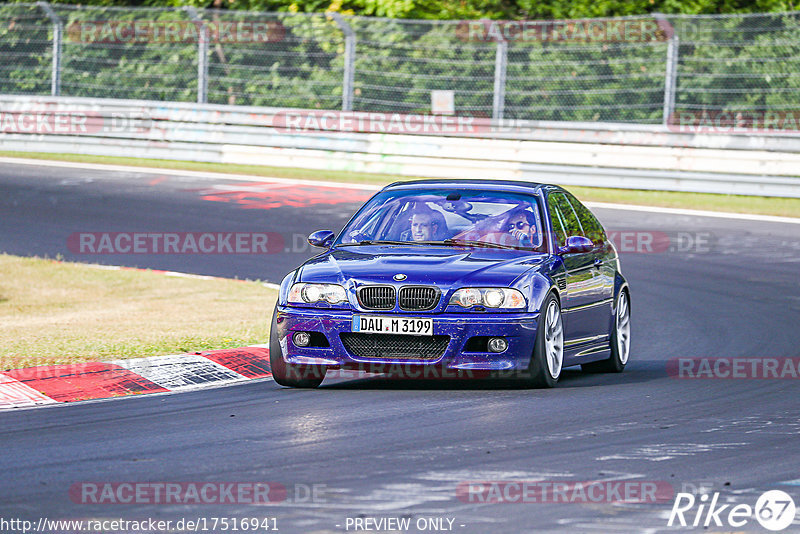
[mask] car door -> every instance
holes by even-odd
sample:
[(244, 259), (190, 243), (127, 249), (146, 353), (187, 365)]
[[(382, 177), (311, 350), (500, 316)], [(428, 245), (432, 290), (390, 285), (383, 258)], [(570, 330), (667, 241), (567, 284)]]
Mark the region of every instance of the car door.
[(610, 324), (613, 302), (614, 283), (616, 271), (616, 253), (601, 224), (589, 209), (571, 195), (567, 194), (568, 199), (575, 210), (585, 234), (595, 245), (594, 252), (594, 263), (602, 284), (602, 292), (598, 306), (601, 313), (600, 317), (606, 319), (606, 323), (600, 323), (602, 329), (600, 333), (607, 332)]
[[(597, 257), (595, 250), (589, 252), (564, 254), (561, 256), (566, 270), (566, 286), (562, 293), (562, 312), (564, 321), (565, 349), (569, 351), (582, 345), (599, 341), (601, 333), (602, 312), (599, 308), (603, 293), (603, 281), (595, 261)], [(553, 191), (548, 198), (548, 205), (554, 229), (560, 227), (561, 231), (555, 230), (557, 247), (563, 246), (568, 236), (586, 236), (578, 215), (565, 193)]]

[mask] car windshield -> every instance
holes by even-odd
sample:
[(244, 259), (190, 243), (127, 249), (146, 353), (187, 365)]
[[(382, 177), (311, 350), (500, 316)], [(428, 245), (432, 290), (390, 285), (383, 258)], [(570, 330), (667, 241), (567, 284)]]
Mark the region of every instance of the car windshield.
[(464, 246), (541, 250), (544, 242), (542, 227), (537, 201), (534, 195), (496, 191), (452, 189), (434, 190), (403, 190), (384, 191), (375, 196), (363, 207), (343, 230), (335, 244), (345, 246), (359, 244), (377, 243)]

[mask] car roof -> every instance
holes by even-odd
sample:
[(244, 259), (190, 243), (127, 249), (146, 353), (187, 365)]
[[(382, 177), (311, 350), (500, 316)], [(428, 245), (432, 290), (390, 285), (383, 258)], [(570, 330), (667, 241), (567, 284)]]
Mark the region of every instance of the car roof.
[(559, 186), (548, 184), (513, 180), (459, 179), (427, 179), (423, 180), (399, 181), (386, 186), (384, 189), (406, 189), (417, 188), (430, 189), (443, 187), (448, 188), (476, 188), (497, 191), (522, 192), (538, 194), (540, 191), (553, 189), (562, 190)]

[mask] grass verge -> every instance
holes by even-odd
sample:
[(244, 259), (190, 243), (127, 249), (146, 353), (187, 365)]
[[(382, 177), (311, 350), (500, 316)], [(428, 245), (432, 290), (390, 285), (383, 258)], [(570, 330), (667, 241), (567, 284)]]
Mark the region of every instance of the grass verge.
[(268, 324), (277, 293), (258, 282), (217, 279), (208, 280), (174, 277), (146, 271), (106, 270), (82, 264), (56, 262), (52, 260), (0, 255), (0, 370), (46, 365), (160, 355), (263, 344), (268, 341)]
[[(584, 201), (605, 202), (703, 210), (795, 217), (800, 217), (800, 199), (787, 198), (653, 191), (568, 186), (569, 190)], [(0, 151), (0, 157), (9, 157), (134, 166), (260, 176), (385, 185), (398, 180), (409, 180), (422, 177), (399, 177), (391, 175), (329, 170), (315, 170), (294, 168), (211, 163), (66, 154), (55, 154)]]

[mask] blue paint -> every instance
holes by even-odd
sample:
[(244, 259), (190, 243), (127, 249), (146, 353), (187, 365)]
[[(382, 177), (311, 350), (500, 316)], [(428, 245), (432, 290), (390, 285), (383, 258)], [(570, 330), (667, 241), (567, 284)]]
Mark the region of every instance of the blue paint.
[[(608, 237), (597, 239), (591, 252), (559, 253), (559, 235), (554, 229), (548, 202), (550, 194), (565, 192), (556, 186), (518, 182), (463, 180), (425, 180), (392, 184), (371, 198), (344, 228), (330, 247), (285, 277), (280, 291), (278, 333), (281, 339), (297, 329), (323, 332), (331, 347), (289, 347), (286, 362), (354, 367), (364, 363), (407, 363), (443, 366), (450, 369), (528, 369), (536, 340), (540, 307), (550, 292), (558, 295), (563, 313), (565, 341), (564, 367), (608, 358), (610, 338), (614, 326), (615, 296), (627, 285), (619, 270), (619, 257)], [(355, 314), (434, 318), (434, 334), (449, 336), (449, 343), (440, 357), (434, 359), (380, 358), (361, 358), (346, 349), (341, 335), (361, 330)], [(367, 309), (359, 300), (359, 288), (374, 285), (393, 287), (396, 295), (406, 286), (433, 286), (440, 292), (435, 305), (427, 311), (402, 310), (397, 297), (391, 310)], [(456, 290), (467, 287), (500, 287), (520, 290), (525, 298), (524, 309), (507, 309), (476, 306), (467, 309), (449, 302)], [(349, 301), (336, 305), (287, 303), (290, 285), (300, 282), (338, 284), (344, 287)], [(427, 208), (434, 207), (440, 222), (429, 230), (440, 234), (420, 244), (412, 240), (408, 226), (414, 215)], [(534, 236), (508, 247), (509, 214), (518, 209), (527, 209)], [(510, 346), (504, 353), (474, 352), (471, 337), (505, 336)], [(463, 241), (468, 235), (484, 237), (492, 233), (500, 248), (447, 243), (447, 239)], [(483, 203), (503, 204), (505, 212), (484, 214)], [(400, 272), (408, 277), (398, 282), (393, 276)]]

